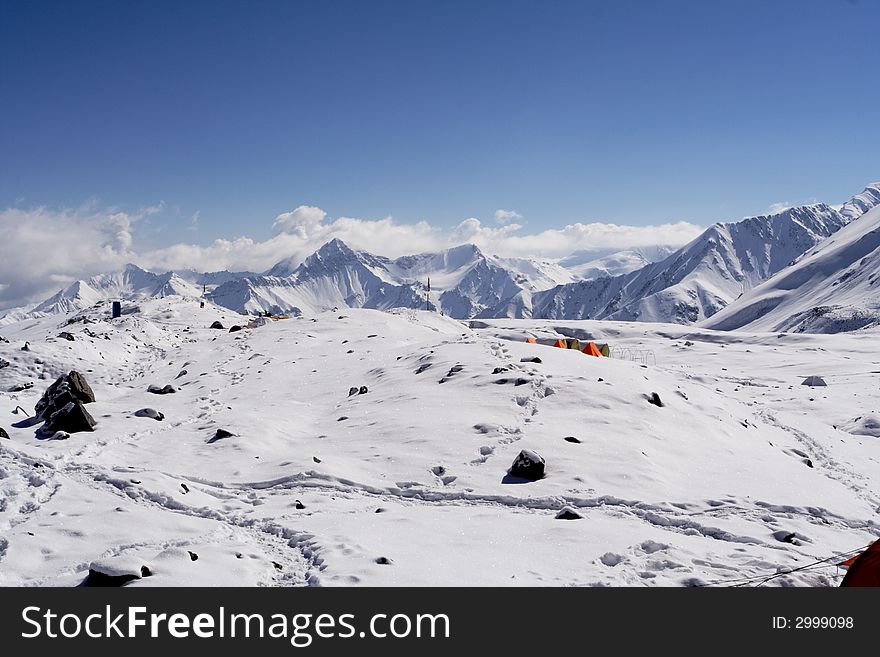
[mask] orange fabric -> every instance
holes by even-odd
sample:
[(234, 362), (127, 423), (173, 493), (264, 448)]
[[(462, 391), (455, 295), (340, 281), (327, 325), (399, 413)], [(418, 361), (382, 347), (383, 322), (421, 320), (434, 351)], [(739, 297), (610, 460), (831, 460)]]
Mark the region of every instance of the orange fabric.
[(880, 587), (880, 540), (877, 540), (864, 552), (858, 556), (848, 570), (846, 575), (841, 583), (841, 587)]
[(593, 356), (601, 357), (602, 355), (600, 351), (596, 345), (591, 341), (582, 351), (582, 353)]
[(559, 339), (554, 343), (553, 347), (563, 348), (567, 348), (567, 345), (564, 340)]
[(853, 564), (858, 558), (861, 554), (860, 552), (859, 554), (855, 555), (856, 556), (851, 557), (843, 562), (839, 563), (838, 566), (847, 568), (853, 565)]
[(527, 343), (533, 344), (537, 343), (537, 339), (533, 337), (531, 337), (526, 340)]

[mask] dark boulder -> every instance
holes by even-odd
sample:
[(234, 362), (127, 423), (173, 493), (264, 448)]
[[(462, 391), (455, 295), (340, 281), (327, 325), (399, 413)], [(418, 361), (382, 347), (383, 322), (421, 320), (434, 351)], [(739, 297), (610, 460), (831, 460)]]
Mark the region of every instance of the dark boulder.
[(532, 481), (538, 480), (544, 477), (545, 469), (545, 459), (532, 450), (523, 449), (515, 459), (508, 472), (512, 477), (516, 477)]
[(234, 325), (229, 329), (229, 333), (237, 332), (242, 330), (242, 326), (238, 325)]
[(3, 438), (10, 439), (10, 437), (4, 428), (0, 427), (0, 438)]
[(74, 401), (84, 404), (95, 402), (97, 398), (83, 375), (76, 371), (72, 371), (65, 375), (60, 377), (49, 387), (35, 406), (35, 416), (46, 419), (69, 403)]
[(162, 387), (155, 385), (150, 385), (147, 390), (149, 392), (155, 394), (170, 394), (178, 392), (172, 385), (169, 384)]
[(88, 431), (93, 431), (96, 423), (94, 419), (88, 412), (83, 404), (77, 400), (69, 402), (62, 408), (54, 412), (46, 422), (42, 430), (45, 433), (54, 433), (59, 432), (74, 433)]
[(364, 394), (368, 393), (368, 387), (366, 386), (361, 386), (358, 392), (360, 393), (358, 394)]
[(144, 417), (153, 419), (158, 421), (162, 421), (166, 417), (162, 413), (155, 410), (151, 408), (144, 408), (136, 411), (134, 415), (138, 417)]
[(350, 387), (349, 391), (348, 396), (351, 396), (357, 394), (359, 389), (357, 388), (359, 387), (353, 386), (355, 387)]
[(529, 362), (538, 364), (542, 363), (542, 361), (540, 357), (534, 356), (532, 357), (524, 357), (520, 359), (520, 362)]
[(581, 440), (574, 436), (566, 436), (564, 439), (566, 442), (578, 444), (582, 442)]
[(213, 437), (207, 441), (209, 445), (223, 439), (235, 436), (232, 432), (221, 428), (222, 429), (217, 429)]
[(58, 334), (58, 338), (60, 338), (69, 341), (75, 341), (75, 337), (71, 333), (64, 331)]
[(582, 516), (573, 508), (569, 506), (565, 506), (556, 514), (555, 518), (562, 520), (575, 520), (582, 519)]
[(663, 407), (664, 405), (658, 393), (652, 392), (647, 398), (650, 403), (658, 407)]
[(223, 324), (219, 321), (214, 321), (210, 326), (209, 328), (212, 329), (224, 329), (224, 328)]

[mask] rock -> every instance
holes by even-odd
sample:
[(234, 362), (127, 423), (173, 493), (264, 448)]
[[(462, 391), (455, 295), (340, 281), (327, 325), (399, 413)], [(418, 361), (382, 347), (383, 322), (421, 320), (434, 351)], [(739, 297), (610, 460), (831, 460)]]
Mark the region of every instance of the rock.
[(358, 392), (360, 393), (358, 394), (367, 394), (368, 392), (368, 387), (366, 386), (361, 386)]
[(508, 471), (511, 476), (534, 481), (538, 480), (544, 477), (545, 467), (545, 460), (538, 454), (531, 450), (523, 449), (516, 458)]
[(313, 456), (313, 461), (316, 463), (321, 463), (321, 459), (320, 459), (317, 457)]
[(219, 321), (214, 321), (210, 326), (209, 328), (212, 329), (224, 329), (224, 328), (223, 324)]
[(524, 357), (520, 359), (520, 362), (528, 362), (540, 364), (542, 361), (539, 357), (535, 356), (533, 357)]
[(188, 374), (188, 372), (186, 369), (182, 369), (178, 374), (176, 377), (176, 378), (180, 378)]
[(382, 556), (379, 557), (375, 559), (375, 563), (379, 564), (380, 565), (390, 565), (393, 563), (389, 558)]
[(355, 386), (354, 387), (350, 387), (349, 391), (348, 396), (351, 396), (358, 393), (359, 388)]
[(62, 431), (56, 431), (50, 438), (50, 440), (65, 440), (70, 438), (70, 434), (66, 432)]
[(191, 561), (197, 561), (198, 559), (199, 558), (197, 553), (190, 551), (188, 551)]
[(555, 518), (562, 520), (575, 520), (582, 519), (582, 517), (575, 509), (570, 506), (565, 506), (556, 514)]
[(647, 397), (649, 402), (650, 403), (658, 407), (663, 407), (664, 405), (660, 398), (659, 394), (653, 391), (650, 396)]
[(0, 369), (1, 369), (12, 366), (10, 362), (0, 358)]
[(189, 492), (190, 492), (190, 490), (188, 486), (184, 483), (181, 483), (180, 486), (185, 494)]
[(237, 332), (242, 330), (242, 327), (239, 325), (234, 325), (229, 329), (229, 333)]
[(71, 333), (64, 331), (58, 334), (58, 338), (63, 339), (69, 341), (75, 341), (75, 337)]
[(207, 441), (209, 445), (210, 444), (223, 439), (236, 436), (233, 433), (227, 430), (221, 428), (217, 429), (213, 437)]
[(572, 443), (579, 444), (583, 441), (573, 436), (567, 436), (563, 439), (567, 442)]
[(147, 391), (154, 394), (170, 394), (178, 392), (175, 387), (169, 384), (162, 387), (157, 386), (152, 384), (148, 387)]
[(338, 423), (339, 421), (343, 421), (349, 419), (348, 416), (341, 416), (337, 419)]
[(72, 401), (76, 401), (82, 404), (96, 402), (96, 397), (83, 375), (76, 371), (72, 371), (65, 375), (60, 377), (49, 387), (35, 406), (35, 416), (46, 419)]
[(32, 382), (27, 382), (10, 387), (8, 391), (13, 393), (17, 392), (21, 392), (29, 389), (33, 387), (34, 383)]
[(133, 580), (140, 579), (138, 575), (131, 573), (112, 575), (106, 574), (97, 570), (90, 569), (87, 577), (83, 585), (87, 587), (121, 587)]
[(493, 375), (502, 373), (508, 371), (508, 368), (504, 367), (496, 367), (492, 372)]
[(86, 431), (93, 431), (96, 424), (95, 420), (88, 412), (80, 401), (77, 400), (69, 402), (62, 408), (54, 412), (46, 422), (42, 430), (45, 433), (52, 433), (61, 431), (69, 433), (74, 433)]
[(136, 411), (134, 415), (138, 417), (144, 417), (153, 419), (158, 421), (162, 421), (166, 417), (162, 413), (155, 410), (151, 408), (144, 408)]
[(0, 438), (3, 438), (10, 439), (10, 437), (7, 432), (4, 428), (0, 427)]
[(299, 510), (303, 510), (306, 508), (304, 504), (299, 500), (295, 500), (295, 509)]
[(519, 386), (528, 384), (530, 380), (523, 378), (517, 378), (515, 381), (515, 386)]
[(349, 354), (354, 353), (354, 350), (350, 349), (345, 353)]
[(382, 513), (386, 512), (386, 509), (381, 507), (379, 507), (375, 509), (374, 513)]
[(30, 351), (29, 341), (28, 343), (27, 340), (21, 348), (21, 351)]

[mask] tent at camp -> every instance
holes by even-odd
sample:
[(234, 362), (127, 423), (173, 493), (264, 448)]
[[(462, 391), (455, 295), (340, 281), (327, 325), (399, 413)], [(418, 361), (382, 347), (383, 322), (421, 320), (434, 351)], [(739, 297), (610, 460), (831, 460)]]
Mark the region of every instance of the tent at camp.
[(607, 343), (603, 343), (598, 345), (598, 348), (602, 355), (602, 356), (606, 357), (610, 357), (610, 348), (608, 344)]
[(534, 337), (531, 337), (527, 338), (526, 342), (531, 344), (535, 344), (537, 343), (537, 339)]
[(577, 338), (567, 339), (567, 344), (568, 348), (580, 351), (582, 347), (580, 342)]
[(594, 342), (589, 342), (586, 346), (582, 351), (582, 353), (592, 356), (600, 357), (603, 355)]
[(808, 376), (802, 383), (802, 385), (813, 386), (827, 386), (826, 382), (821, 377), (817, 376)]
[(562, 348), (568, 348), (566, 341), (561, 339), (557, 339), (554, 344), (553, 346), (555, 347)]
[(840, 586), (845, 587), (880, 587), (880, 540), (877, 540), (864, 552), (840, 564), (848, 566), (848, 571)]

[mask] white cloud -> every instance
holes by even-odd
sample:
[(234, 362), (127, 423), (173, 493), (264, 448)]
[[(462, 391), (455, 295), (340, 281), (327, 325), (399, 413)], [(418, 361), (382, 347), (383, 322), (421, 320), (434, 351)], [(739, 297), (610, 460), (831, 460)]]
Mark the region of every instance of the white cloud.
[(770, 205), (767, 211), (768, 215), (773, 215), (778, 214), (786, 210), (791, 208), (793, 206), (788, 202), (775, 202)]
[(304, 237), (320, 225), (327, 216), (325, 211), (315, 206), (301, 205), (292, 211), (280, 214), (276, 218), (272, 226), (274, 234), (284, 233), (295, 234)]
[(499, 209), (495, 211), (494, 215), (496, 223), (503, 225), (514, 221), (523, 219), (523, 215), (511, 210)]
[[(352, 247), (390, 257), (439, 250), (472, 241), (488, 253), (506, 256), (562, 257), (579, 250), (635, 247), (660, 244), (680, 247), (704, 230), (693, 224), (682, 222), (652, 226), (624, 226), (607, 223), (577, 223), (527, 234), (518, 222), (498, 226), (484, 225), (479, 219), (470, 217), (451, 229), (433, 226), (426, 221), (405, 224), (388, 217), (373, 220), (348, 217), (331, 218), (319, 207), (303, 205), (275, 217), (272, 236), (261, 241), (245, 236), (229, 239), (219, 239), (207, 244), (179, 243), (157, 249), (139, 247), (135, 227), (137, 222), (161, 210), (162, 204), (130, 214), (113, 209), (101, 210), (92, 206), (78, 210), (24, 209), (14, 208), (0, 211), (0, 278), (7, 287), (0, 290), (0, 308), (7, 308), (41, 300), (76, 279), (119, 268), (129, 261), (154, 271), (190, 268), (200, 270), (265, 271), (282, 259), (302, 260), (332, 238), (340, 238)], [(198, 226), (199, 214), (194, 214), (191, 223)]]
[(55, 211), (44, 208), (26, 209), (12, 208), (0, 211), (0, 278), (6, 286), (0, 293), (0, 307), (9, 307), (23, 304), (37, 296), (78, 278), (118, 268), (134, 255), (132, 251), (133, 241), (132, 226), (136, 220), (150, 213), (150, 207), (134, 215), (114, 210), (96, 210), (88, 205), (79, 209)]

